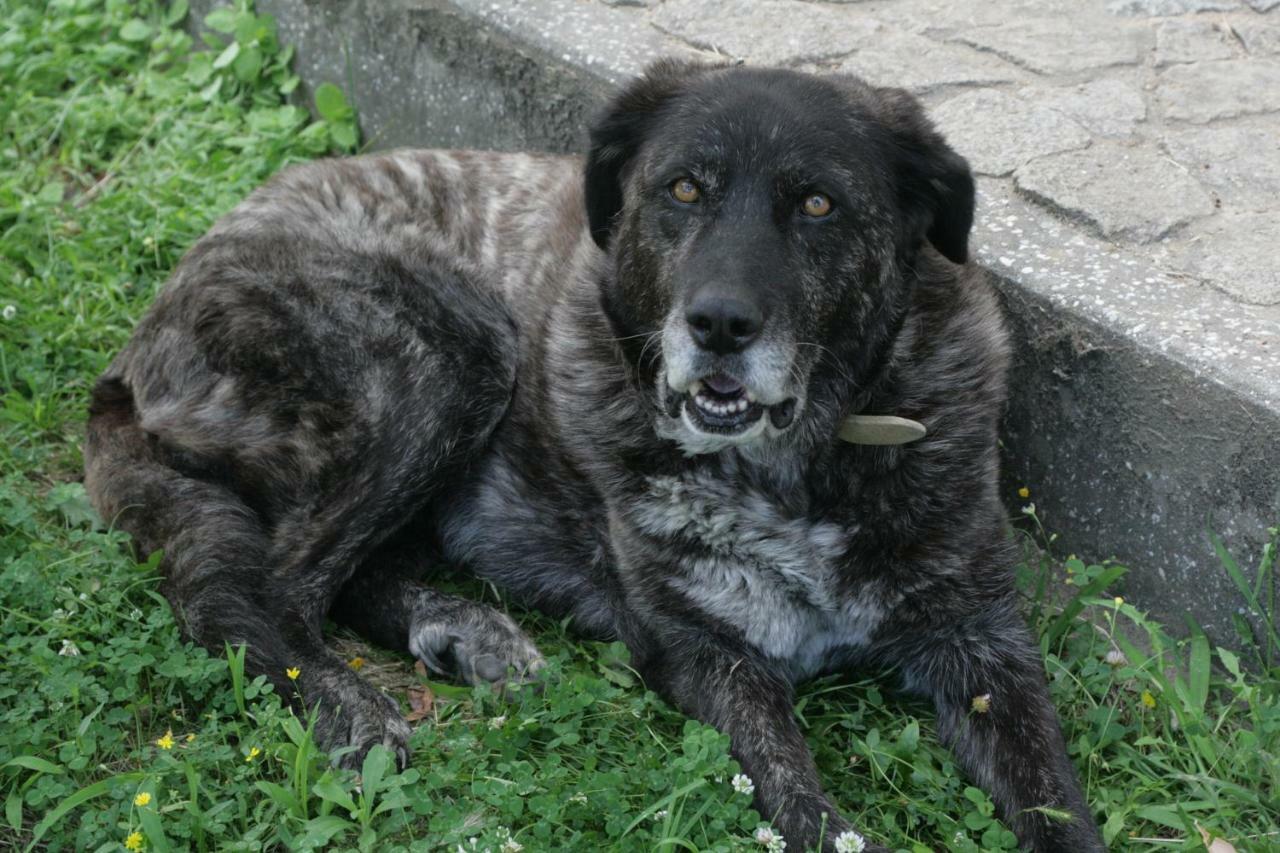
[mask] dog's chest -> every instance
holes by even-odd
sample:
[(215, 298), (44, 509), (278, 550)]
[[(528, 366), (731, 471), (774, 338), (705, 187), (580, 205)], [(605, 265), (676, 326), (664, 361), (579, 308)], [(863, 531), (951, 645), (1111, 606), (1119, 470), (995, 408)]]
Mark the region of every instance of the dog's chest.
[(838, 566), (855, 531), (843, 526), (797, 516), (762, 491), (718, 475), (692, 474), (648, 478), (648, 491), (637, 517), (644, 532), (667, 543), (677, 568), (664, 582), (710, 616), (741, 630), (746, 641), (766, 655), (785, 663), (796, 679), (820, 673), (837, 656), (856, 654), (867, 642), (884, 615), (884, 606), (871, 591), (840, 583)]

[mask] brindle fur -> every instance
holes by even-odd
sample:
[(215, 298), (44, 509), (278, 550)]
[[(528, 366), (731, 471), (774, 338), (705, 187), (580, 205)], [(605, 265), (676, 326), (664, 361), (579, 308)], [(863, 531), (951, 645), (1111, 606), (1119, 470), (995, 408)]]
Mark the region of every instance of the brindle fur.
[[(185, 632), (205, 645), (247, 644), (250, 667), (293, 696), (284, 669), (299, 666), (298, 693), (320, 707), (321, 736), (328, 747), (388, 745), (406, 757), (408, 731), (394, 704), (327, 652), (320, 634), (325, 615), (470, 681), (497, 681), (537, 670), (538, 652), (505, 614), (422, 586), (425, 567), (438, 559), (467, 569), (592, 636), (622, 638), (647, 683), (684, 711), (723, 730), (756, 789), (757, 806), (798, 850), (849, 828), (824, 793), (792, 710), (793, 684), (820, 672), (882, 667), (937, 704), (940, 731), (967, 773), (990, 793), (1028, 850), (1086, 851), (1103, 849), (1065, 750), (1037, 651), (1017, 610), (996, 482), (996, 439), (1008, 354), (995, 295), (979, 270), (964, 263), (973, 205), (973, 179), (907, 95), (845, 78), (661, 63), (620, 94), (595, 126), (585, 168), (577, 158), (412, 150), (290, 168), (230, 213), (190, 251), (95, 390), (86, 451), (88, 489), (101, 514), (132, 533), (142, 551), (164, 548), (165, 591)], [(795, 419), (741, 442), (698, 432), (671, 403), (690, 379), (716, 369), (750, 377), (771, 395), (797, 400)], [(770, 314), (759, 341), (723, 358), (692, 347), (679, 317), (685, 301), (708, 282), (759, 301)], [(849, 446), (833, 438), (849, 412), (893, 413), (926, 423), (927, 438), (902, 447)], [(837, 213), (820, 225), (792, 216), (809, 174), (820, 174), (837, 201)], [(673, 169), (699, 177), (708, 198), (697, 211), (677, 209), (662, 191)], [(1048, 818), (1039, 806), (1071, 812), (1068, 822)], [(988, 712), (971, 711), (978, 695), (990, 696)]]

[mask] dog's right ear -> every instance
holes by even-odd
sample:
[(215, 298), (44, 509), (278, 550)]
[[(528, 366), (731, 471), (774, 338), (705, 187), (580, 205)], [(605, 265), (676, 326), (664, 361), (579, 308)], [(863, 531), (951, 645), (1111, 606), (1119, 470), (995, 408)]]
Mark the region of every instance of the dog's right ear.
[(716, 67), (695, 62), (663, 59), (649, 66), (642, 76), (628, 84), (601, 113), (590, 130), (590, 149), (585, 168), (585, 198), (590, 232), (596, 243), (607, 250), (615, 218), (622, 209), (624, 171), (637, 152), (664, 105), (692, 80)]

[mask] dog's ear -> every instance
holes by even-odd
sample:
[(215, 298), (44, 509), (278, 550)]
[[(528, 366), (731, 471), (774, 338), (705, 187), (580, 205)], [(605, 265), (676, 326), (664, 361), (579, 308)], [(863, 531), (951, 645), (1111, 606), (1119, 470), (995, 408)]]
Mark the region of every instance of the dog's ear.
[(687, 85), (690, 80), (717, 67), (694, 62), (663, 59), (649, 66), (643, 75), (628, 84), (601, 113), (590, 130), (590, 149), (585, 168), (585, 199), (591, 236), (601, 248), (607, 249), (614, 219), (623, 205), (623, 171), (635, 155), (664, 105)]
[(968, 260), (968, 240), (974, 216), (975, 184), (968, 162), (951, 148), (925, 115), (922, 107), (916, 98), (903, 89), (877, 88), (872, 91), (880, 117), (888, 128), (892, 143), (897, 185), (906, 229), (905, 238), (913, 244), (924, 236), (942, 255), (961, 265)]

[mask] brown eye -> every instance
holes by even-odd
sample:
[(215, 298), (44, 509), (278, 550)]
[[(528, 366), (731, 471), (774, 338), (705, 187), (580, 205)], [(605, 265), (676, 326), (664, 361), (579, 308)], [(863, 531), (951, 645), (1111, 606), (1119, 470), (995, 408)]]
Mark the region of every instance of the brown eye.
[(688, 178), (681, 178), (674, 182), (670, 189), (671, 194), (674, 199), (685, 204), (692, 204), (697, 202), (700, 198), (700, 189), (694, 181)]
[(827, 215), (831, 212), (832, 206), (831, 200), (826, 196), (819, 193), (815, 193), (806, 198), (802, 207), (803, 211), (807, 216), (814, 217), (822, 217)]

